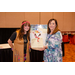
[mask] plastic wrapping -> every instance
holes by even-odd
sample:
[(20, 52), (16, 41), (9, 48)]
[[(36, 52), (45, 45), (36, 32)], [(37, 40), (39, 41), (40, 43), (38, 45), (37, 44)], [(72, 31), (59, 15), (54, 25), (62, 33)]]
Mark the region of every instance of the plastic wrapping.
[(47, 34), (47, 25), (31, 25), (30, 33), (30, 37), (31, 47), (32, 48), (36, 50), (40, 49), (41, 47), (42, 49), (44, 45), (45, 47), (45, 42)]

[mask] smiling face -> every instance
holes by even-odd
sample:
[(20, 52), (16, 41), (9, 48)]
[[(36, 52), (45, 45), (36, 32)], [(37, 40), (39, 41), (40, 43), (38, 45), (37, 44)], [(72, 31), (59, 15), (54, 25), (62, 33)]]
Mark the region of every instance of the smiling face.
[(50, 31), (51, 29), (53, 31), (55, 29), (56, 25), (55, 21), (53, 19), (49, 24)]
[(24, 25), (24, 31), (27, 32), (29, 30), (30, 26), (27, 24), (28, 25)]
[(58, 23), (56, 19), (50, 19), (47, 24), (48, 28), (47, 26), (47, 33), (49, 34), (51, 34), (49, 33), (54, 34), (58, 31), (60, 31), (58, 28)]

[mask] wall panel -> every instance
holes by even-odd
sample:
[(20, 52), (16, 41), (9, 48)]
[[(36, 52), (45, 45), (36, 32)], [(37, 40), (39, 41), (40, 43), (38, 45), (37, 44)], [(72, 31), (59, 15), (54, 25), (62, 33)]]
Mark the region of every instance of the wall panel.
[(75, 31), (75, 12), (73, 12), (73, 16), (71, 17), (73, 17), (72, 22), (73, 22), (72, 25), (72, 30)]
[(40, 12), (40, 24), (47, 24), (48, 22), (52, 17), (52, 12)]
[(8, 28), (17, 28), (21, 26), (22, 22), (25, 18), (25, 13), (23, 12), (6, 12), (5, 21), (6, 22), (5, 27)]
[(23, 20), (27, 20), (28, 21), (32, 24), (48, 24), (46, 23), (50, 20), (49, 19), (53, 18), (57, 19), (59, 28), (61, 31), (75, 31), (75, 12), (0, 12), (0, 28), (17, 28), (21, 27), (21, 24)]
[(64, 29), (62, 30), (67, 31), (72, 31), (72, 18), (73, 20), (72, 16), (72, 12), (64, 12)]
[(63, 12), (54, 12), (53, 17), (54, 18), (57, 20), (59, 29), (60, 29), (62, 32), (64, 28), (63, 27), (63, 23), (64, 25), (63, 20)]
[(25, 20), (29, 21), (31, 25), (32, 24), (39, 24), (39, 12), (25, 12)]
[(0, 28), (4, 28), (5, 26), (5, 12), (0, 12)]

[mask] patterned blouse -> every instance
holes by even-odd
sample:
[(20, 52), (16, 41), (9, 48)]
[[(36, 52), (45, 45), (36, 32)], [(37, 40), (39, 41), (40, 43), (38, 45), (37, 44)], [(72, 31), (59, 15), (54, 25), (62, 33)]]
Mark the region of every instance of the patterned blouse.
[(61, 46), (62, 40), (62, 35), (60, 31), (59, 31), (54, 34), (53, 35), (49, 34), (47, 36), (46, 41), (46, 45), (48, 45), (48, 48), (44, 50), (44, 62), (62, 62), (62, 50)]

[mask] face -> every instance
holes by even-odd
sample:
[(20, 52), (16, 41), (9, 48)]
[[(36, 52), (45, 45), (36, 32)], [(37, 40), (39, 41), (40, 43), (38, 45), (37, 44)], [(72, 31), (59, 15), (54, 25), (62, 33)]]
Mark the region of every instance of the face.
[(50, 30), (54, 30), (56, 26), (56, 24), (54, 20), (52, 20), (49, 24), (49, 26)]
[(30, 28), (29, 25), (25, 25), (24, 27), (24, 31), (26, 31), (26, 33), (29, 29)]

